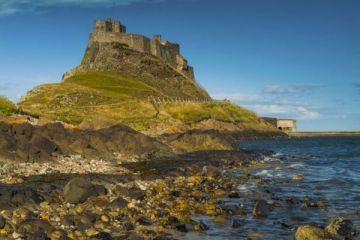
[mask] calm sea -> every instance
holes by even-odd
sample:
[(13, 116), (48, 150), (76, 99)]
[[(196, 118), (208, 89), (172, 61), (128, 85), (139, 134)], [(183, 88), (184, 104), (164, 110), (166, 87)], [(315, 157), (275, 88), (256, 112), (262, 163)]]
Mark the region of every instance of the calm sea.
[[(239, 216), (244, 224), (238, 229), (231, 228), (231, 219), (220, 225), (211, 224), (211, 219), (201, 218), (210, 225), (210, 230), (205, 233), (196, 234), (192, 233), (185, 235), (186, 239), (294, 239), (294, 233), (293, 228), (303, 224), (311, 224), (321, 226), (325, 226), (330, 218), (338, 216), (348, 216), (353, 222), (356, 229), (360, 231), (360, 217), (355, 214), (360, 207), (360, 137), (333, 137), (329, 138), (306, 138), (285, 140), (248, 141), (240, 143), (242, 147), (248, 149), (265, 149), (274, 151), (273, 155), (265, 158), (263, 162), (269, 162), (272, 167), (265, 167), (254, 170), (252, 174), (265, 179), (266, 183), (259, 186), (254, 183), (237, 186), (243, 197), (239, 200), (225, 200), (242, 205), (251, 212), (254, 199), (261, 198), (273, 203), (275, 208), (266, 219), (255, 219), (249, 214), (245, 216)], [(306, 196), (312, 201), (322, 201), (326, 205), (320, 208), (316, 207), (304, 208), (302, 202)], [(299, 182), (291, 180), (294, 174), (302, 175), (305, 179)], [(259, 238), (249, 238), (249, 232), (258, 232)]]

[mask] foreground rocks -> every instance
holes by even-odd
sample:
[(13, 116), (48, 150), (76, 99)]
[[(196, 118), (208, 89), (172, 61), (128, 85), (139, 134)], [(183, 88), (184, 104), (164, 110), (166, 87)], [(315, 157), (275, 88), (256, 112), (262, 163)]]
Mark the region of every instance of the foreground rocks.
[[(194, 231), (208, 231), (211, 227), (204, 221), (193, 218), (195, 213), (206, 215), (221, 223), (235, 215), (246, 214), (244, 209), (239, 205), (219, 201), (226, 196), (239, 197), (235, 187), (247, 178), (233, 179), (226, 168), (236, 168), (249, 165), (252, 157), (250, 153), (242, 152), (244, 154), (236, 154), (230, 166), (223, 160), (205, 160), (198, 158), (197, 154), (183, 155), (171, 160), (157, 160), (142, 162), (129, 162), (121, 164), (108, 165), (103, 161), (105, 174), (100, 171), (96, 174), (90, 173), (78, 175), (77, 172), (83, 172), (82, 168), (88, 168), (93, 162), (89, 161), (82, 164), (74, 165), (77, 158), (69, 159), (56, 166), (58, 172), (50, 169), (48, 174), (38, 175), (37, 171), (50, 167), (50, 163), (22, 164), (13, 164), (11, 168), (5, 164), (7, 171), (7, 179), (18, 178), (18, 173), (27, 173), (22, 178), (22, 182), (15, 185), (0, 185), (0, 239), (157, 239), (175, 239), (173, 234)], [(243, 224), (242, 220), (237, 217), (228, 225), (236, 228)], [(214, 158), (218, 158), (224, 154), (214, 152)], [(191, 161), (183, 160), (191, 157)]]
[[(20, 126), (4, 126), (3, 143), (13, 145), (15, 153), (19, 154), (24, 149), (20, 143), (29, 145), (27, 155), (35, 145), (41, 150), (30, 156), (41, 155), (43, 150), (50, 158), (46, 161), (34, 157), (25, 161), (20, 159), (0, 161), (0, 239), (49, 239), (53, 240), (70, 239), (177, 239), (189, 232), (203, 232), (210, 231), (218, 226), (241, 231), (249, 238), (263, 238), (266, 234), (256, 231), (245, 230), (250, 218), (255, 221), (272, 221), (276, 207), (282, 205), (303, 208), (310, 211), (321, 207), (320, 203), (307, 197), (302, 202), (295, 199), (277, 199), (268, 188), (266, 194), (250, 197), (239, 191), (238, 186), (255, 184), (258, 190), (267, 180), (251, 174), (251, 169), (265, 164), (258, 161), (266, 152), (255, 153), (243, 150), (199, 151), (188, 153), (167, 155), (168, 148), (162, 143), (120, 126), (95, 131), (89, 130), (71, 130), (55, 125), (48, 125), (41, 127)], [(341, 217), (331, 221), (327, 227), (300, 226), (296, 233), (296, 239), (354, 239), (356, 233), (351, 222)], [(113, 159), (100, 159), (110, 149), (120, 149), (122, 153), (138, 153), (137, 148), (143, 143), (147, 157), (140, 161), (130, 157), (119, 160), (112, 154)], [(120, 138), (114, 142), (120, 145), (112, 148), (106, 142), (110, 131)], [(83, 149), (80, 135), (87, 134), (90, 148)], [(289, 229), (297, 228), (280, 221), (281, 227)], [(80, 149), (82, 154), (72, 155), (73, 149)], [(124, 140), (133, 142), (121, 144)], [(235, 176), (234, 171), (240, 174)], [(58, 134), (54, 131), (60, 129)], [(60, 134), (65, 134), (63, 139)], [(242, 204), (248, 200), (248, 204)]]

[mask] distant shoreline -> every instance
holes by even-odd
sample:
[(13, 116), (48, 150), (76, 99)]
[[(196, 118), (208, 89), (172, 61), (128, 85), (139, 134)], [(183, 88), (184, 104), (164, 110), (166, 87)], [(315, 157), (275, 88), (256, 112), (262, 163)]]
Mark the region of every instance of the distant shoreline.
[(292, 132), (286, 133), (291, 137), (326, 137), (343, 136), (360, 136), (360, 131), (331, 131), (317, 132), (313, 131), (315, 132)]

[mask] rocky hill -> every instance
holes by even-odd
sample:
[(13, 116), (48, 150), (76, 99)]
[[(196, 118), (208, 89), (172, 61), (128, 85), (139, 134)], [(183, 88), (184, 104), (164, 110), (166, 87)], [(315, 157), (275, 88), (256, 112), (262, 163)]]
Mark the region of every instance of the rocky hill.
[(167, 41), (162, 41), (160, 35), (155, 35), (153, 40), (141, 35), (126, 33), (126, 26), (122, 26), (120, 22), (109, 20), (99, 20), (95, 22), (93, 33), (90, 34), (89, 42), (83, 59), (80, 66), (66, 73), (63, 78), (64, 80), (85, 72), (107, 72), (118, 73), (124, 76), (135, 78), (145, 83), (158, 91), (150, 93), (159, 96), (175, 97), (195, 99), (210, 99), (209, 94), (196, 83), (194, 75), (193, 68), (187, 64), (187, 60), (180, 54), (180, 46), (175, 43), (171, 43)]
[[(208, 94), (195, 80), (193, 68), (188, 65), (187, 61), (180, 53), (180, 45), (161, 40), (160, 36), (156, 36), (152, 39), (139, 35), (127, 33), (125, 27), (118, 22), (107, 20), (105, 21), (96, 21), (94, 31), (90, 36), (89, 42), (83, 59), (80, 65), (74, 69), (64, 74), (62, 82), (55, 84), (46, 84), (36, 87), (27, 94), (18, 105), (21, 110), (35, 116), (43, 117), (54, 120), (58, 120), (77, 125), (82, 128), (96, 128), (107, 127), (117, 123), (122, 123), (150, 135), (166, 135), (183, 133), (194, 130), (216, 130), (222, 133), (239, 133), (251, 135), (255, 132), (269, 134), (278, 133), (278, 131), (251, 112), (228, 101), (213, 101)], [(103, 117), (100, 122), (98, 116)]]

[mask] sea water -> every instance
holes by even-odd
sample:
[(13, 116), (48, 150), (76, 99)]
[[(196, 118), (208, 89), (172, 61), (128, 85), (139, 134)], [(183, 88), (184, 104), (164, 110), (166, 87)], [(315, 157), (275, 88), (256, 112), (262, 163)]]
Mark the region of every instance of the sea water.
[[(238, 189), (242, 197), (236, 200), (230, 199), (224, 200), (240, 204), (249, 210), (249, 214), (241, 216), (242, 226), (235, 229), (231, 227), (231, 219), (221, 224), (212, 224), (211, 219), (201, 218), (210, 226), (210, 230), (203, 233), (187, 233), (184, 239), (293, 239), (296, 227), (301, 225), (308, 224), (322, 227), (327, 225), (329, 220), (334, 217), (343, 216), (351, 219), (356, 229), (360, 231), (360, 217), (355, 213), (360, 207), (360, 137), (348, 137), (301, 138), (285, 140), (245, 141), (240, 143), (242, 148), (253, 150), (272, 150), (273, 154), (266, 157), (261, 161), (269, 164), (253, 170), (252, 174), (265, 180), (266, 184), (258, 185), (253, 182), (239, 186)], [(275, 206), (267, 218), (258, 219), (252, 218), (251, 211), (255, 199), (264, 199)], [(302, 201), (306, 196), (313, 201), (321, 201), (326, 205), (322, 207), (302, 207)], [(303, 176), (303, 181), (293, 181), (292, 176), (296, 174)], [(257, 232), (258, 238), (250, 237), (252, 232)], [(291, 198), (292, 203), (288, 203)]]

